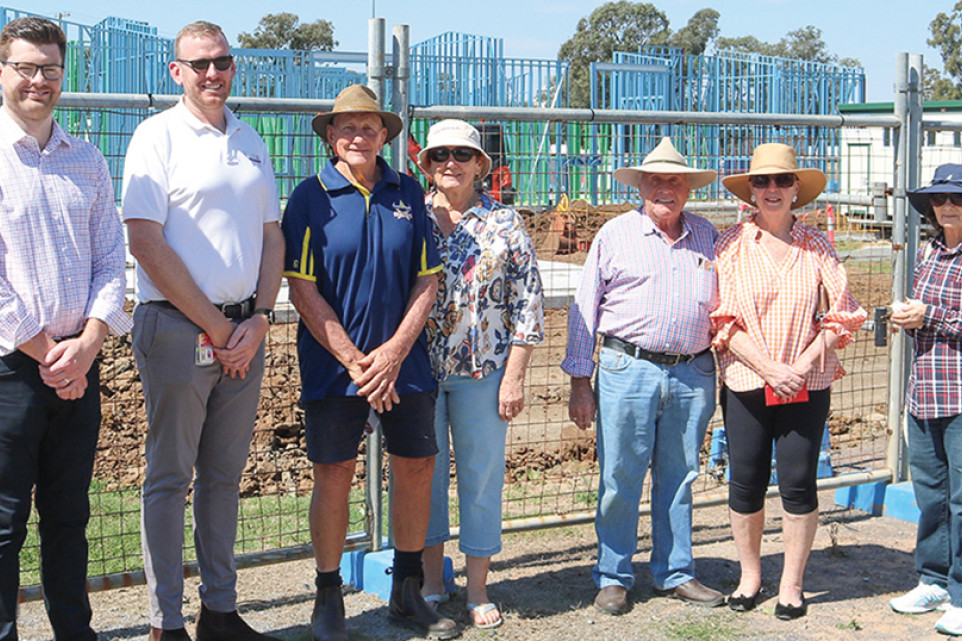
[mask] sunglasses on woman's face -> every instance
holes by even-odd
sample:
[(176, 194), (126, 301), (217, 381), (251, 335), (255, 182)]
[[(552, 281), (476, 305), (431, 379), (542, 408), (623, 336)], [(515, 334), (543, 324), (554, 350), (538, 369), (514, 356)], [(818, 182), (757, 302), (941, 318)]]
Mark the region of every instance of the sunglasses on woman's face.
[(931, 204), (936, 207), (945, 205), (947, 201), (951, 201), (952, 204), (959, 207), (962, 207), (962, 193), (952, 193), (950, 194), (943, 193), (939, 194), (930, 194), (930, 200)]
[(457, 147), (452, 149), (443, 147), (430, 149), (427, 155), (431, 161), (440, 163), (448, 160), (449, 156), (453, 155), (455, 160), (462, 163), (467, 162), (477, 155), (477, 151), (473, 149), (465, 147)]
[(792, 186), (795, 181), (795, 174), (777, 174), (775, 175), (755, 175), (750, 177), (750, 184), (757, 189), (762, 189), (767, 188), (773, 179), (777, 188), (787, 188)]

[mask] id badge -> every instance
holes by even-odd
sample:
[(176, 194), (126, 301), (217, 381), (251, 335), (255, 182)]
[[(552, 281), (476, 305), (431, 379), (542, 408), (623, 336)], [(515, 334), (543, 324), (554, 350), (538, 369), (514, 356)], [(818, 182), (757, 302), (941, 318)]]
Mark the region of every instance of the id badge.
[(214, 352), (214, 347), (212, 341), (205, 332), (200, 332), (197, 337), (195, 343), (195, 366), (209, 366), (214, 364), (216, 360)]

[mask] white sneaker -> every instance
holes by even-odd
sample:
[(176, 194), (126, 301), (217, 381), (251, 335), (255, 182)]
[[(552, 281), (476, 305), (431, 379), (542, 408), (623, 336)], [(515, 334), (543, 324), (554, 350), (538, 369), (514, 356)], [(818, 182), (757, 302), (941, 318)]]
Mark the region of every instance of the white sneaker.
[(947, 604), (944, 607), (945, 613), (938, 620), (935, 625), (936, 630), (945, 634), (953, 635), (957, 636), (962, 635), (962, 607), (958, 607)]
[[(934, 584), (925, 584), (920, 582), (915, 588), (903, 595), (892, 599), (889, 603), (890, 607), (897, 612), (908, 614), (917, 614), (945, 608), (950, 602), (950, 596), (946, 589)], [(962, 617), (959, 622), (960, 635), (962, 633)], [(962, 608), (958, 608), (960, 618), (962, 615)]]

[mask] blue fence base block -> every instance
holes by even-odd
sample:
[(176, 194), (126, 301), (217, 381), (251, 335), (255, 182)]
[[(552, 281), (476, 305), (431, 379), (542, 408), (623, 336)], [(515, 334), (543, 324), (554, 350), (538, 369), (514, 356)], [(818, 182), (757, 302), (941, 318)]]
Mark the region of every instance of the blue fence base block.
[[(391, 592), (393, 578), (391, 571), (393, 566), (394, 554), (394, 549), (384, 549), (377, 552), (357, 551), (342, 555), (341, 570), (343, 581), (366, 593), (376, 596), (384, 601), (389, 601)], [(451, 558), (445, 556), (443, 566), (443, 577), (445, 590), (452, 595), (455, 591), (453, 563)], [(353, 580), (348, 580), (347, 572), (356, 571), (352, 576)], [(356, 555), (356, 560), (350, 562), (348, 558)]]
[(907, 481), (893, 484), (882, 482), (870, 483), (837, 489), (835, 495), (835, 503), (841, 506), (857, 509), (878, 516), (882, 515), (917, 524), (920, 513), (916, 502), (912, 483)]
[(906, 481), (890, 485), (885, 492), (884, 509), (883, 515), (918, 524), (920, 513), (916, 500), (911, 482)]
[(853, 486), (837, 488), (835, 492), (835, 503), (840, 506), (859, 510), (877, 516), (882, 516), (888, 482), (874, 482)]

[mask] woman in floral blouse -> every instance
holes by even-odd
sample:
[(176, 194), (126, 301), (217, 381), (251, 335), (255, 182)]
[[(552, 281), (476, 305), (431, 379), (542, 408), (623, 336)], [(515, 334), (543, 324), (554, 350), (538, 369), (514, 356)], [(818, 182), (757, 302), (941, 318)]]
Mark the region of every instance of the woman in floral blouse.
[(523, 382), (533, 345), (543, 340), (542, 286), (533, 246), (520, 215), (474, 187), (490, 171), (491, 159), (481, 148), (479, 132), (461, 120), (442, 120), (430, 128), (427, 145), (419, 154), (419, 164), (435, 187), (426, 200), (444, 270), (435, 306), (427, 324), (429, 350), (439, 385), (435, 423), (438, 446), (432, 489), (431, 516), (423, 559), (425, 576), (422, 591), (427, 602), (436, 604), (448, 600), (443, 583), (443, 543), (450, 538), (448, 522), (451, 442), (455, 453), (460, 517), (460, 550), (466, 555), (468, 615), (476, 628), (493, 628), (503, 623), (498, 607), (488, 601), (486, 585), (490, 557), (501, 550), (501, 495), (505, 472), (505, 445), (507, 425), (524, 407)]

